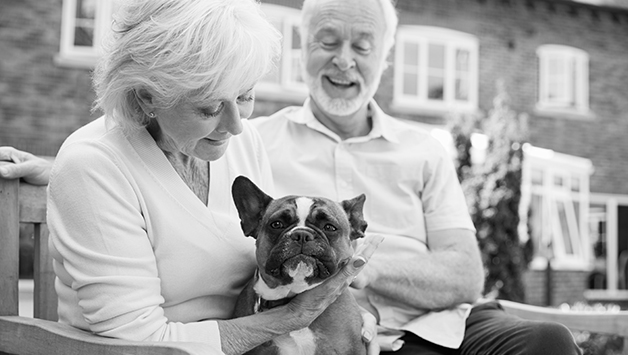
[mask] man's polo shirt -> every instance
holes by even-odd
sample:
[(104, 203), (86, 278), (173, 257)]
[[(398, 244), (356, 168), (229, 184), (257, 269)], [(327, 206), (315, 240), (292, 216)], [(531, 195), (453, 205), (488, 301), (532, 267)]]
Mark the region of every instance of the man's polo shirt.
[[(325, 197), (339, 201), (353, 198), (362, 193), (366, 195), (364, 215), (368, 223), (367, 234), (379, 234), (385, 237), (375, 254), (388, 253), (397, 257), (411, 255), (420, 258), (427, 250), (427, 232), (449, 229), (463, 229), (474, 230), (451, 158), (442, 144), (425, 130), (385, 114), (373, 100), (369, 103), (369, 111), (372, 118), (372, 129), (368, 135), (343, 140), (313, 117), (309, 99), (300, 107), (288, 107), (271, 116), (253, 119), (252, 123), (259, 130), (271, 163), (277, 197), (294, 194)], [(470, 304), (439, 312), (428, 312), (410, 308), (367, 290), (352, 290), (361, 305), (379, 315), (381, 330), (379, 339), (384, 340), (383, 349), (399, 348), (394, 342), (405, 329), (442, 346), (456, 348), (461, 344)]]

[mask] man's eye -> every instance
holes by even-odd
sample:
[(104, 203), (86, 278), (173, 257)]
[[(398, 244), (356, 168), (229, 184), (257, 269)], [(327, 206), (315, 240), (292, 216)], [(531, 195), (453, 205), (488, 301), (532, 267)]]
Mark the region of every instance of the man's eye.
[(328, 224), (327, 223), (324, 227), (324, 230), (327, 231), (336, 231), (337, 229), (334, 225)]
[(282, 229), (284, 226), (282, 222), (278, 221), (275, 221), (270, 224), (270, 226), (271, 228), (276, 229)]
[(371, 46), (367, 43), (357, 43), (359, 44), (355, 44), (354, 47), (358, 51), (363, 53), (367, 53), (371, 51)]

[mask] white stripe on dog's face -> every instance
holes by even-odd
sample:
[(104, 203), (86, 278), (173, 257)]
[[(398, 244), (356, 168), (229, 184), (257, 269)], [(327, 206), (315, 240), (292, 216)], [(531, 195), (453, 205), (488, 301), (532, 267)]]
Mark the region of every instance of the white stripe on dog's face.
[(305, 226), (305, 222), (310, 212), (310, 210), (314, 202), (311, 198), (305, 197), (297, 197), (295, 202), (297, 209), (296, 213), (299, 220), (297, 227), (301, 227)]

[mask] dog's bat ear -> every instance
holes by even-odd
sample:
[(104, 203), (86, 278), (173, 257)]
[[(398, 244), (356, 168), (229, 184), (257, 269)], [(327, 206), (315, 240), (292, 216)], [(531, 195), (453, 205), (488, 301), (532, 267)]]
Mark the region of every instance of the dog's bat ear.
[(368, 225), (363, 216), (363, 208), (366, 197), (364, 194), (362, 194), (350, 200), (345, 200), (341, 202), (341, 205), (347, 214), (351, 227), (351, 232), (350, 239), (353, 240), (364, 237), (364, 233)]
[(265, 193), (250, 180), (243, 176), (237, 176), (232, 185), (232, 196), (240, 217), (242, 230), (246, 236), (256, 237), (258, 228), (265, 210), (273, 199)]

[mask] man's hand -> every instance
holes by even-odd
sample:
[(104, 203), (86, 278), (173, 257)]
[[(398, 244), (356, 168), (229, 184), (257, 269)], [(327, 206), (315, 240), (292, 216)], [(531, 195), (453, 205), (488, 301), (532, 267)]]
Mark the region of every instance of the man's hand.
[(0, 148), (0, 161), (6, 161), (15, 163), (13, 164), (3, 164), (0, 168), (0, 177), (7, 179), (11, 179), (22, 178), (27, 182), (34, 185), (44, 185), (48, 184), (50, 170), (52, 163), (49, 161), (27, 152), (18, 150), (12, 147), (4, 146)]
[(360, 306), (360, 310), (362, 317), (363, 321), (362, 332), (362, 339), (367, 345), (367, 355), (377, 355), (380, 353), (380, 349), (379, 344), (377, 340), (377, 321), (374, 315), (369, 312)]

